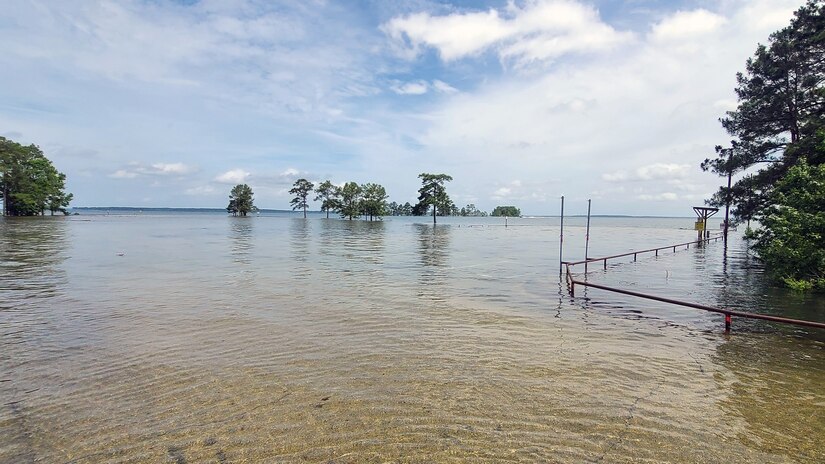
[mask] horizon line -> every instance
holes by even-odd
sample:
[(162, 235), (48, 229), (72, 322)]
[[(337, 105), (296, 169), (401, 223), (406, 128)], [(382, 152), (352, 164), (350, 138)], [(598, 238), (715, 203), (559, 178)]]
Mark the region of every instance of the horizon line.
[[(183, 210), (222, 211), (226, 208), (208, 207), (165, 207), (113, 206), (73, 206), (68, 209), (76, 209), (103, 210), (107, 209), (128, 210), (141, 210), (158, 211), (163, 210), (168, 211)], [(613, 214), (604, 213), (606, 214), (591, 214), (590, 217), (617, 217), (640, 218), (692, 218), (692, 216), (669, 216), (655, 215)], [(259, 211), (293, 213), (302, 215), (303, 210), (293, 210), (270, 208), (259, 208)], [(521, 218), (557, 218), (561, 215), (541, 214), (521, 214)], [(563, 217), (582, 217), (586, 218), (587, 214), (570, 214)], [(306, 213), (320, 213), (324, 215), (325, 211), (308, 209)], [(469, 217), (471, 216), (449, 216), (447, 217)], [(397, 217), (392, 215), (388, 215), (384, 217)], [(485, 217), (495, 217), (489, 215)]]

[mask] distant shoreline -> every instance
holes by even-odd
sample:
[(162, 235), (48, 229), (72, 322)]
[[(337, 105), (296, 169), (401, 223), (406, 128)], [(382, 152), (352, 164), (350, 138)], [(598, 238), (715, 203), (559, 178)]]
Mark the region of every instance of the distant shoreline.
[[(104, 211), (153, 212), (226, 212), (225, 208), (208, 208), (186, 207), (134, 207), (114, 206), (110, 207), (102, 206), (81, 206), (79, 207), (71, 207), (70, 211)], [(676, 219), (693, 218), (690, 216), (667, 216), (645, 215), (605, 214), (592, 214), (590, 218), (646, 218), (669, 219)], [(277, 213), (292, 213), (299, 214), (302, 212), (289, 210), (260, 208), (260, 212)], [(541, 215), (534, 214), (520, 216), (524, 219), (535, 218), (558, 218), (558, 215)], [(586, 218), (586, 215), (578, 214), (564, 216), (567, 218)], [(325, 212), (314, 210), (308, 210), (307, 213), (320, 214), (325, 214)]]

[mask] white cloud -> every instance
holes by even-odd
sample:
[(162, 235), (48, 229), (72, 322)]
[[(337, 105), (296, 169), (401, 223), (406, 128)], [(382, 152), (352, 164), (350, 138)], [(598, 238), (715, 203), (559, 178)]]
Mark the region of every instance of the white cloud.
[(128, 169), (121, 169), (110, 175), (110, 177), (117, 178), (135, 178), (144, 175), (159, 175), (163, 176), (168, 175), (175, 175), (180, 176), (197, 171), (197, 168), (181, 163), (156, 163), (146, 166), (139, 162), (133, 161), (128, 164)]
[(641, 167), (636, 170), (636, 174), (640, 180), (670, 179), (685, 177), (691, 169), (695, 169), (695, 167), (688, 164), (678, 164), (672, 163), (668, 164), (664, 163), (656, 163)]
[(170, 174), (180, 175), (189, 173), (194, 171), (196, 169), (194, 167), (186, 165), (182, 163), (156, 163), (151, 165), (152, 170), (156, 173), (165, 175)]
[(636, 196), (637, 199), (645, 201), (674, 201), (679, 198), (677, 194), (670, 192), (664, 192), (657, 194), (641, 194)]
[(508, 187), (501, 187), (494, 191), (492, 195), (494, 199), (502, 199), (506, 198), (510, 196), (512, 192), (512, 189)]
[(138, 176), (138, 173), (125, 170), (121, 169), (122, 170), (118, 170), (113, 173), (109, 175), (109, 177), (116, 178), (134, 178)]
[(282, 177), (295, 177), (299, 175), (300, 173), (301, 172), (296, 169), (292, 168), (288, 168), (279, 175)]
[(689, 11), (680, 11), (664, 19), (659, 23), (654, 25), (651, 32), (652, 40), (657, 41), (680, 41), (705, 36), (723, 26), (728, 21), (722, 16), (708, 11), (704, 9)]
[(427, 93), (429, 87), (426, 81), (416, 81), (414, 82), (409, 82), (403, 83), (399, 82), (390, 87), (396, 93), (402, 95), (421, 95)]
[(200, 186), (186, 189), (184, 192), (187, 195), (197, 196), (206, 195), (210, 195), (216, 192), (216, 190), (213, 186), (207, 185), (205, 186)]
[(432, 87), (437, 91), (443, 93), (450, 94), (458, 92), (459, 90), (450, 85), (445, 82), (435, 79), (432, 83)]
[(433, 16), (428, 13), (418, 13), (392, 19), (382, 26), (382, 30), (398, 44), (405, 46), (409, 56), (416, 56), (424, 46), (435, 48), (443, 60), (447, 62), (479, 54), (493, 48), (503, 60), (513, 60), (519, 65), (556, 58), (569, 53), (583, 53), (609, 50), (632, 39), (632, 34), (618, 31), (600, 20), (598, 13), (594, 8), (571, 0), (533, 0), (525, 3), (522, 8), (511, 2), (503, 11), (492, 9), (485, 12), (454, 13), (442, 16)]
[(226, 184), (236, 184), (245, 183), (247, 179), (251, 174), (243, 169), (234, 169), (223, 173), (219, 175), (215, 178), (215, 181)]
[(640, 167), (631, 173), (624, 170), (619, 170), (612, 173), (606, 173), (601, 176), (603, 180), (610, 182), (637, 181), (664, 180), (685, 178), (694, 167), (688, 164), (664, 163), (655, 163)]

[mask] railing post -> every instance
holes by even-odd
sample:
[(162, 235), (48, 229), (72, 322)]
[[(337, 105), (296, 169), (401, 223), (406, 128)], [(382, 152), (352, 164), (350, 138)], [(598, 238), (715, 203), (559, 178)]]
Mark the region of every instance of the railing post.
[(560, 275), (562, 272), (563, 250), (563, 242), (564, 234), (563, 236), (564, 218), (564, 197), (562, 194), (561, 199), (560, 222), (560, 236), (559, 245)]
[(586, 228), (586, 232), (585, 255), (585, 274), (587, 273), (588, 269), (589, 236), (590, 232), (590, 226), (591, 204), (591, 199), (588, 199), (587, 221)]

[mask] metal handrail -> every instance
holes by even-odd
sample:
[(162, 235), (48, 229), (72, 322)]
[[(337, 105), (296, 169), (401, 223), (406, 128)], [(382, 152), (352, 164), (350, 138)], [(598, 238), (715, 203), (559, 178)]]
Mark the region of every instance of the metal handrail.
[(629, 256), (633, 255), (636, 260), (636, 255), (646, 253), (655, 252), (658, 257), (658, 251), (669, 249), (671, 249), (675, 252), (677, 248), (684, 246), (687, 249), (691, 245), (710, 242), (711, 240), (715, 241), (723, 237), (720, 235), (715, 236), (695, 241), (682, 243), (674, 245), (670, 245), (662, 247), (642, 250), (638, 250), (620, 254), (603, 257), (593, 258), (577, 261), (566, 261), (562, 263), (572, 266), (594, 262), (605, 261), (606, 265), (606, 260)]
[(589, 263), (595, 261), (604, 261), (606, 270), (608, 259), (611, 259), (633, 255), (635, 260), (637, 254), (655, 251), (658, 257), (658, 251), (672, 248), (674, 251), (678, 247), (707, 242), (722, 237), (718, 236), (706, 239), (658, 248), (637, 251), (604, 257), (586, 259), (581, 261), (565, 262), (566, 268), (565, 277), (570, 295), (575, 298), (575, 286), (580, 285), (632, 296), (693, 308), (725, 315), (725, 326), (726, 332), (730, 330), (732, 316), (761, 320), (815, 328), (825, 329), (825, 323), (774, 316), (713, 307), (644, 293), (573, 279), (570, 268), (576, 265)]
[(575, 280), (571, 278), (569, 281), (572, 285), (581, 285), (637, 297), (693, 308), (716, 313), (724, 314), (726, 317), (726, 327), (729, 331), (730, 325), (730, 317), (732, 316), (769, 321), (816, 328), (825, 329), (825, 323), (774, 316), (719, 308), (652, 295), (642, 293), (598, 284)]

